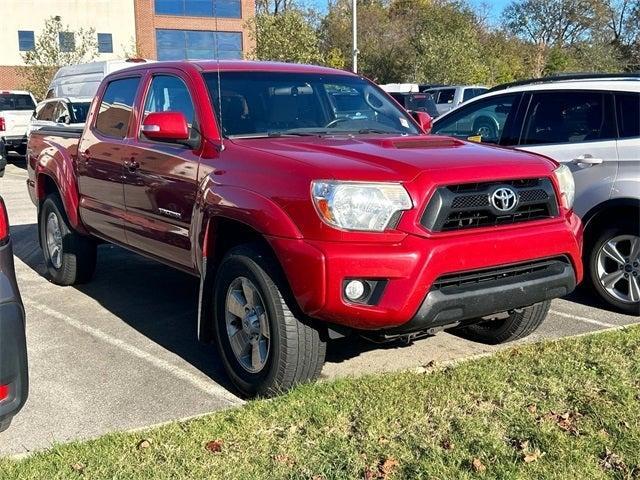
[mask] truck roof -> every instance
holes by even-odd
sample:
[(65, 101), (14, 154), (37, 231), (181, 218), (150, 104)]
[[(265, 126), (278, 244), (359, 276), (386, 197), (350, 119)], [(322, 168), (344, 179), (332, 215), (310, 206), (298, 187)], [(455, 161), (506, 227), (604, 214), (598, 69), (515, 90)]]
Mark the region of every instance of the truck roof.
[(161, 67), (184, 67), (185, 65), (191, 65), (204, 72), (228, 71), (261, 71), (278, 72), (301, 73), (310, 73), (330, 75), (355, 75), (347, 71), (313, 65), (266, 61), (228, 60), (222, 60), (218, 61), (214, 60), (194, 61), (185, 60), (183, 61), (164, 61), (149, 63), (144, 63), (133, 65), (127, 69), (129, 71), (138, 69), (143, 70), (151, 69)]

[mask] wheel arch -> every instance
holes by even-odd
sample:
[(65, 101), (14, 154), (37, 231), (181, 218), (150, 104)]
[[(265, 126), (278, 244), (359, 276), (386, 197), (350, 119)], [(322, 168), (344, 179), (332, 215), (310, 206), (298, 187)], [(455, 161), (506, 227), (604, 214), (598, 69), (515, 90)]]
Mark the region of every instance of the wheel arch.
[[(587, 247), (597, 238), (597, 232), (606, 226), (621, 220), (634, 219), (640, 223), (640, 199), (630, 198), (618, 198), (608, 200), (599, 204), (591, 209), (583, 216), (583, 220), (585, 241), (585, 247)], [(585, 248), (584, 255), (587, 255), (587, 248)]]

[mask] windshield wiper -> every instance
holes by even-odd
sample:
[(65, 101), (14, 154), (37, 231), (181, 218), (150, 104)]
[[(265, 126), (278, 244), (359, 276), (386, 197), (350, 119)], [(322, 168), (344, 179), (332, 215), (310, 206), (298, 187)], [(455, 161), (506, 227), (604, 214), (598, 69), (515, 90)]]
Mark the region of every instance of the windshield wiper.
[(365, 128), (357, 131), (358, 134), (367, 134), (371, 133), (380, 134), (401, 134), (401, 132), (388, 131), (386, 130), (371, 128)]
[(315, 132), (306, 132), (286, 131), (276, 131), (272, 132), (268, 132), (267, 137), (284, 137), (291, 136), (296, 137), (319, 136), (323, 134), (324, 132), (319, 133)]

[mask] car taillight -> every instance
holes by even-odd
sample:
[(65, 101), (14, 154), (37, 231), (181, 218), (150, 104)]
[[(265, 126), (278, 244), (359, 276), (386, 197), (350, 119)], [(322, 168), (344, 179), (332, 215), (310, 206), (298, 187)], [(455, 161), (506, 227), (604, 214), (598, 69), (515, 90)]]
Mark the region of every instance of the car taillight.
[(4, 242), (8, 238), (9, 234), (9, 225), (7, 212), (5, 206), (4, 201), (0, 197), (0, 244)]
[(0, 385), (0, 403), (9, 397), (10, 390), (9, 389), (9, 385)]
[(0, 117), (0, 131), (5, 131), (6, 127), (5, 119), (4, 117)]

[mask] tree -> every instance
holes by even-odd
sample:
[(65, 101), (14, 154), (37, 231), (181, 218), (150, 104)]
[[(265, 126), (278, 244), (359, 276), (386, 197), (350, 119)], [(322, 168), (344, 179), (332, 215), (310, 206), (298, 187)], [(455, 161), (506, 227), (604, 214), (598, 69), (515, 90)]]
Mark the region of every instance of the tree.
[(275, 15), (286, 12), (294, 7), (294, 0), (256, 0), (256, 14), (264, 14)]
[(68, 25), (64, 25), (59, 15), (47, 19), (42, 30), (36, 37), (35, 47), (21, 55), (25, 64), (24, 74), (26, 86), (37, 98), (44, 98), (49, 84), (57, 69), (62, 66), (91, 61), (97, 56), (97, 39), (94, 29), (86, 29), (72, 30)]
[(322, 63), (323, 57), (319, 48), (319, 41), (315, 31), (300, 10), (289, 9), (276, 15), (266, 14), (258, 14), (250, 21), (249, 26), (256, 46), (251, 56), (259, 60), (269, 60), (302, 63)]
[(504, 10), (502, 18), (504, 27), (512, 33), (534, 44), (536, 49), (534, 58), (533, 71), (534, 76), (540, 76), (545, 69), (548, 56), (552, 49), (562, 48), (587, 40), (590, 32), (596, 21), (596, 0), (517, 0)]

